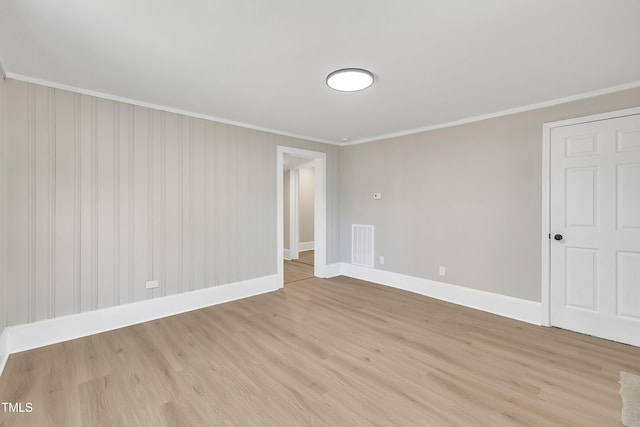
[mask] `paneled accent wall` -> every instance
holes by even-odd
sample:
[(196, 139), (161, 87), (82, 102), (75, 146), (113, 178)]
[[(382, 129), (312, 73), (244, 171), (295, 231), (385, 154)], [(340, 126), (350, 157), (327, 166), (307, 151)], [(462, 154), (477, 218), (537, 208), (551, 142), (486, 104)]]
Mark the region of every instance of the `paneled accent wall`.
[(6, 82), (2, 77), (2, 67), (0, 64), (0, 334), (5, 329), (7, 318), (7, 308), (6, 295), (7, 291), (6, 278), (6, 272), (7, 268), (6, 261), (7, 236), (6, 231), (6, 180), (6, 152), (5, 148), (6, 134)]
[[(338, 147), (258, 131), (11, 80), (7, 84), (8, 117), (6, 185), (7, 207), (7, 268), (8, 324), (14, 325), (259, 277), (276, 274), (276, 148), (278, 144), (326, 152), (328, 156), (328, 260), (338, 260), (336, 198)], [(160, 280), (159, 289), (145, 290), (145, 281)]]

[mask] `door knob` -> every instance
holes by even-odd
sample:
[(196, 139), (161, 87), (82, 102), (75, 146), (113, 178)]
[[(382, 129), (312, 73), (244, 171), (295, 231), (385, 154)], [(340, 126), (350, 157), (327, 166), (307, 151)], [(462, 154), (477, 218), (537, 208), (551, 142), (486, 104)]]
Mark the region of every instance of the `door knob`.
[(564, 237), (560, 234), (555, 234), (554, 237), (555, 240), (558, 241), (562, 240), (563, 238)]

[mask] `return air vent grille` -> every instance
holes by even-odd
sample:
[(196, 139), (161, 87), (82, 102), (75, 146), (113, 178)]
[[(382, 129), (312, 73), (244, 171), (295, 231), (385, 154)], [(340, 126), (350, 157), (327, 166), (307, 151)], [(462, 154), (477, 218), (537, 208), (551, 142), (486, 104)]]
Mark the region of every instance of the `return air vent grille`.
[(352, 257), (351, 264), (373, 268), (374, 266), (374, 226), (370, 225), (352, 224)]

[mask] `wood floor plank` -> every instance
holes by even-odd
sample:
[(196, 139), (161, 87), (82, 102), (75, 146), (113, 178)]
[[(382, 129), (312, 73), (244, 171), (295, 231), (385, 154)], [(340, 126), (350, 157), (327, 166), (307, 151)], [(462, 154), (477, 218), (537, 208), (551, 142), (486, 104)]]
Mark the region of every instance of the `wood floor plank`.
[[(618, 391), (620, 370), (640, 374), (640, 349), (559, 329), (539, 327), (394, 289), (344, 277), (327, 280), (309, 277), (287, 283), (283, 290), (25, 352), (11, 355), (0, 380), (0, 402), (33, 402), (32, 413), (0, 413), (0, 426), (178, 426), (266, 426), (394, 426), (543, 426), (620, 426), (621, 403)], [(300, 263), (308, 274), (314, 267)]]

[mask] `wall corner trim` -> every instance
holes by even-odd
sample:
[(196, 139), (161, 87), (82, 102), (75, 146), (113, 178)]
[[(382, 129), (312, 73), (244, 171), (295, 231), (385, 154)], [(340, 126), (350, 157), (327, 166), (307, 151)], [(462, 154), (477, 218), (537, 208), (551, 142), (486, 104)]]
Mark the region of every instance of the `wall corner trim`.
[(328, 278), (336, 277), (342, 275), (343, 275), (343, 263), (333, 263), (335, 264), (330, 264), (326, 265), (325, 272), (325, 277)]
[(357, 266), (347, 263), (340, 263), (340, 271), (342, 275), (408, 291), (430, 297), (509, 318), (537, 325), (542, 325), (541, 312), (541, 303), (465, 287), (396, 273), (387, 271)]
[(103, 309), (79, 313), (31, 323), (6, 327), (0, 338), (0, 351), (3, 351), (1, 361), (5, 361), (9, 354), (15, 353), (133, 325), (198, 309), (278, 290), (277, 274), (211, 287), (194, 291), (146, 300)]

